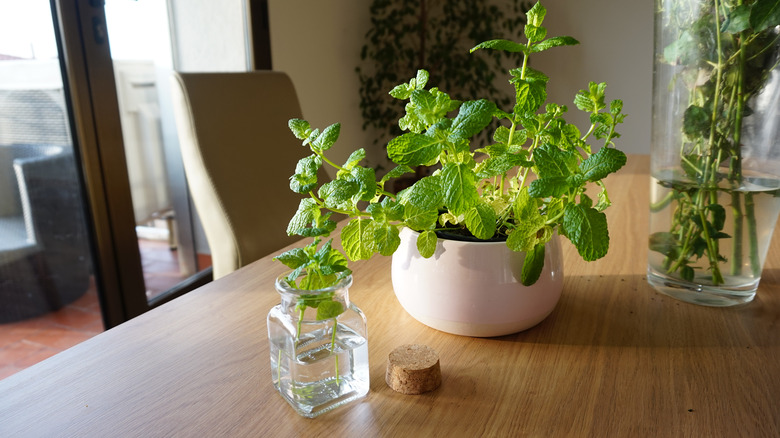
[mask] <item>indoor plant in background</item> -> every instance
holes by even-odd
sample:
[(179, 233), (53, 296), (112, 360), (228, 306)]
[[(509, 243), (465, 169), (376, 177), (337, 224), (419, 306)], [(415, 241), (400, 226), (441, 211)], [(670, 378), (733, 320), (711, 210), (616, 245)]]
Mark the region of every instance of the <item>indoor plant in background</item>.
[[(478, 44), (473, 50), (494, 49), (522, 53), (522, 65), (509, 71), (509, 80), (515, 87), (515, 105), (505, 110), (486, 99), (458, 102), (437, 87), (427, 88), (429, 75), (425, 70), (389, 91), (393, 97), (406, 101), (406, 112), (398, 124), (404, 133), (388, 141), (388, 156), (397, 166), (378, 180), (374, 168), (360, 166), (366, 152), (359, 148), (340, 166), (325, 155), (340, 135), (338, 122), (321, 130), (300, 119), (289, 120), (290, 129), (312, 153), (299, 161), (290, 183), (291, 190), (305, 195), (287, 229), (288, 234), (315, 237), (315, 242), (305, 249), (296, 249), (276, 257), (294, 270), (290, 282), (301, 272), (301, 251), (313, 254), (331, 254), (330, 242), (318, 250), (317, 241), (337, 229), (331, 217), (334, 212), (351, 218), (340, 231), (341, 243), (347, 258), (354, 261), (370, 258), (373, 254), (392, 255), (401, 247), (410, 260), (394, 260), (394, 287), (401, 303), (414, 316), (433, 327), (460, 334), (484, 336), (512, 333), (531, 326), (546, 316), (554, 307), (562, 287), (557, 234), (569, 238), (585, 261), (604, 257), (610, 243), (604, 210), (611, 204), (602, 179), (624, 165), (627, 156), (614, 147), (617, 125), (623, 121), (622, 101), (605, 102), (605, 84), (591, 83), (574, 97), (575, 106), (590, 114), (591, 124), (585, 132), (563, 120), (568, 107), (545, 102), (548, 77), (528, 65), (529, 56), (554, 47), (578, 44), (574, 38), (562, 36), (548, 38), (542, 25), (547, 11), (538, 3), (528, 11), (523, 44), (501, 39)], [(469, 246), (491, 245), (509, 254), (496, 258), (507, 264), (500, 278), (489, 278), (463, 302), (454, 291), (430, 291), (438, 296), (427, 300), (435, 307), (453, 309), (448, 322), (466, 328), (454, 330), (436, 323), (437, 318), (420, 318), (419, 312), (410, 308), (396, 279), (404, 277), (398, 272), (427, 258), (436, 264), (444, 252), (441, 246), (452, 238), (472, 240)], [(539, 279), (554, 286), (546, 293), (554, 298), (537, 310), (536, 320), (522, 324), (502, 324), (501, 331), (468, 331), (469, 325), (491, 325), (499, 311), (507, 312), (507, 302), (489, 296), (495, 288), (518, 297), (521, 306), (525, 286), (535, 285)], [(442, 168), (395, 195), (385, 189), (386, 182), (410, 171), (416, 165), (438, 165)], [(492, 132), (493, 143), (474, 150), (469, 143), (497, 118), (501, 125)], [(474, 307), (475, 299), (492, 306), (496, 313), (482, 312), (481, 321), (457, 320)], [(317, 179), (319, 168), (326, 164), (336, 169), (336, 179), (320, 185)], [(476, 272), (474, 265), (443, 274), (453, 276), (458, 270)], [(586, 187), (598, 190), (593, 196), (586, 194)], [(591, 148), (592, 141), (601, 144), (597, 152)]]
[(657, 290), (686, 301), (715, 306), (727, 306), (752, 301), (758, 286), (764, 261), (780, 209), (780, 91), (780, 0), (657, 0), (652, 162), (651, 227), (648, 280)]
[[(360, 107), (363, 118), (363, 129), (372, 129), (375, 134), (374, 143), (384, 145), (392, 138), (402, 133), (396, 121), (403, 116), (403, 105), (386, 92), (401, 81), (413, 76), (420, 69), (427, 69), (431, 82), (448, 91), (451, 97), (462, 100), (483, 97), (505, 106), (512, 104), (511, 87), (497, 85), (506, 65), (514, 65), (522, 61), (522, 52), (484, 51), (469, 55), (468, 49), (486, 39), (503, 38), (513, 40), (522, 37), (525, 14), (534, 3), (520, 0), (463, 0), (455, 2), (443, 0), (373, 0), (370, 7), (371, 26), (366, 35), (366, 43), (361, 50), (361, 63), (356, 69), (360, 83)], [(489, 141), (489, 131), (485, 129), (483, 138)]]

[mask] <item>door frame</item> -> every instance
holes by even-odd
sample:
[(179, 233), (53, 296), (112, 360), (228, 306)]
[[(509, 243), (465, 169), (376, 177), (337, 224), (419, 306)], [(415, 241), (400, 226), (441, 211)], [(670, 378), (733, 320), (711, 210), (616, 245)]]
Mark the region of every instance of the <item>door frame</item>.
[(57, 38), (65, 96), (77, 165), (84, 186), (83, 194), (91, 237), (94, 271), (105, 329), (111, 328), (211, 281), (211, 268), (201, 271), (178, 285), (174, 289), (151, 302), (147, 300), (141, 259), (135, 227), (135, 222), (124, 147), (113, 65), (108, 42), (107, 27), (103, 0), (50, 0)]

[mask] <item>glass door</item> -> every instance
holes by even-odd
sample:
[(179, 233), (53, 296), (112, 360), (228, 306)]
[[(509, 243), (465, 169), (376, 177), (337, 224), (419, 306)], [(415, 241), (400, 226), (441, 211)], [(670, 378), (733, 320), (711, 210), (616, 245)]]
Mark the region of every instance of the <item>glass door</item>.
[(188, 198), (168, 89), (172, 69), (187, 71), (245, 71), (252, 63), (246, 48), (246, 7), (244, 0), (221, 2), (201, 0), (0, 0), (0, 378), (4, 377), (155, 307), (210, 280), (210, 252)]
[(30, 0), (22, 2), (2, 0), (0, 4), (0, 379), (5, 377), (94, 335), (102, 331), (104, 326), (90, 236), (89, 215), (83, 195), (83, 186), (78, 160), (79, 152), (74, 144), (68, 105), (50, 6), (48, 0)]
[(179, 152), (175, 123), (173, 119), (169, 89), (170, 78), (174, 69), (173, 46), (168, 2), (161, 0), (105, 0), (105, 7), (108, 38), (116, 88), (135, 227), (142, 264), (146, 299), (150, 306), (162, 301), (190, 282), (193, 276), (211, 265), (208, 247), (203, 234), (192, 232), (200, 228), (191, 208)]

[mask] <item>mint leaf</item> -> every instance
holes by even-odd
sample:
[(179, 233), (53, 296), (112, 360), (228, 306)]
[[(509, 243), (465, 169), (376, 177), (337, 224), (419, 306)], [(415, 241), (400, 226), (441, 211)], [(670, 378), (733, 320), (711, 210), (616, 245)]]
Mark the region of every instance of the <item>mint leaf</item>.
[(676, 41), (665, 47), (663, 51), (663, 57), (666, 62), (673, 65), (676, 64), (688, 64), (694, 59), (698, 59), (699, 51), (698, 38), (693, 35), (687, 30), (685, 30)]
[(490, 157), (482, 161), (477, 167), (477, 177), (482, 178), (490, 178), (494, 176), (502, 175), (506, 173), (510, 170), (518, 166), (522, 166), (525, 167), (534, 164), (526, 160), (525, 154), (513, 154), (508, 153)]
[(421, 69), (417, 71), (416, 76), (407, 83), (396, 85), (389, 93), (391, 96), (397, 99), (404, 100), (409, 99), (413, 91), (423, 89), (427, 82), (430, 74), (425, 70)]
[(351, 198), (353, 202), (364, 201), (371, 201), (376, 194), (377, 188), (375, 170), (372, 168), (368, 168), (360, 166), (355, 166), (350, 173), (350, 179), (358, 185), (358, 190)]
[(418, 251), (422, 257), (426, 258), (430, 258), (435, 252), (437, 245), (438, 240), (435, 232), (431, 231), (424, 231), (419, 234), (416, 244)]
[(442, 167), (441, 173), (442, 183), (444, 190), (444, 204), (456, 215), (463, 214), (478, 203), (480, 198), (476, 188), (476, 176), (473, 170), (463, 163), (448, 163)]
[(534, 26), (541, 26), (546, 15), (547, 10), (542, 6), (540, 2), (537, 2), (526, 14), (527, 19), (527, 23)]
[(539, 178), (563, 177), (567, 177), (578, 170), (577, 153), (573, 151), (563, 150), (549, 144), (545, 144), (537, 148), (534, 152), (534, 162), (538, 170), (538, 174)]
[(382, 184), (393, 178), (397, 178), (401, 176), (406, 173), (413, 173), (414, 171), (412, 168), (406, 165), (398, 165), (383, 176), (380, 182)]
[(507, 246), (514, 251), (530, 251), (536, 244), (539, 240), (539, 233), (545, 226), (545, 219), (540, 213), (536, 199), (531, 197), (527, 188), (522, 188), (514, 202), (513, 209), (517, 226), (509, 235), (507, 239)]
[(587, 261), (594, 261), (606, 255), (609, 244), (609, 238), (606, 215), (593, 208), (581, 205), (567, 204), (564, 211), (563, 228), (566, 235), (574, 244), (582, 258)]
[(300, 235), (300, 232), (314, 222), (321, 214), (320, 209), (315, 200), (311, 198), (305, 198), (300, 201), (298, 209), (289, 223), (287, 229), (287, 235)]
[(389, 93), (392, 97), (400, 100), (404, 100), (408, 99), (414, 89), (415, 88), (407, 84), (399, 84), (392, 89)]
[(411, 186), (398, 194), (398, 198), (401, 203), (405, 205), (412, 205), (424, 209), (438, 209), (443, 202), (443, 191), (441, 179), (437, 176), (429, 176), (420, 179)]
[[(529, 81), (540, 81), (546, 84), (549, 82), (549, 77), (542, 72), (534, 69), (530, 67), (526, 67), (525, 70), (518, 68), (511, 69), (510, 72), (511, 77), (510, 82), (514, 82), (514, 81), (522, 78)], [(525, 76), (523, 76), (523, 72), (525, 72)]]
[(318, 172), (322, 164), (321, 158), (315, 154), (301, 159), (298, 162), (296, 166), (295, 173), (290, 179), (290, 189), (296, 193), (306, 193), (316, 188), (318, 180)]
[(750, 15), (749, 22), (754, 32), (760, 32), (771, 27), (780, 25), (780, 0), (757, 0), (753, 5)]
[(328, 150), (335, 142), (338, 138), (340, 134), (340, 123), (336, 123), (329, 126), (311, 142), (313, 148), (322, 152)]
[(351, 210), (354, 206), (353, 198), (360, 195), (360, 185), (354, 181), (345, 179), (337, 179), (321, 185), (317, 193), (324, 203), (325, 207), (332, 209), (343, 210)]
[(334, 318), (343, 313), (344, 308), (341, 302), (335, 301), (322, 301), (317, 307), (316, 320), (324, 320)]
[(492, 49), (505, 51), (512, 52), (521, 52), (526, 53), (529, 51), (525, 45), (502, 39), (495, 39), (483, 42), (470, 49), (470, 53), (480, 49)]
[(371, 223), (366, 231), (371, 238), (372, 249), (384, 256), (390, 256), (395, 252), (400, 244), (399, 230), (398, 230), (397, 226), (378, 223), (375, 221)]
[(565, 46), (569, 46), (578, 45), (579, 41), (571, 37), (567, 36), (560, 36), (558, 37), (553, 37), (540, 42), (536, 44), (531, 47), (531, 53), (536, 53), (544, 51), (554, 47)]
[(305, 237), (312, 237), (327, 236), (336, 229), (337, 223), (331, 220), (322, 220), (321, 223), (315, 226), (304, 228), (297, 231), (296, 234)]
[(365, 233), (372, 221), (368, 219), (361, 218), (357, 218), (350, 221), (341, 231), (341, 239), (342, 245), (348, 258), (353, 261), (370, 259), (373, 254), (370, 243), (365, 240), (369, 237)]
[(343, 313), (344, 308), (341, 302), (335, 301), (322, 301), (317, 307), (316, 320), (324, 320), (334, 318)]
[(440, 140), (435, 139), (423, 134), (407, 133), (393, 139), (388, 143), (387, 150), (389, 158), (395, 163), (400, 165), (417, 166), (426, 164), (435, 160), (441, 152), (442, 146)]
[(292, 133), (300, 140), (306, 140), (311, 132), (310, 125), (307, 121), (300, 119), (290, 119), (288, 122), (288, 126)]
[(669, 257), (675, 257), (679, 254), (680, 242), (673, 233), (667, 232), (657, 232), (649, 235), (649, 249), (653, 251), (659, 252)]
[(399, 193), (398, 196), (399, 202), (404, 205), (404, 221), (410, 228), (418, 230), (434, 229), (438, 215), (438, 211), (443, 203), (443, 192), (439, 177), (430, 176), (418, 180), (415, 184)]
[[(319, 239), (315, 239), (312, 243), (303, 248), (297, 248), (286, 252), (274, 258), (290, 267), (294, 267), (293, 271), (285, 278), (289, 284), (296, 288), (313, 290), (326, 288), (334, 284), (346, 275), (351, 273), (347, 266), (347, 261), (342, 254), (331, 246), (332, 239), (325, 243), (322, 248), (318, 249)], [(321, 295), (302, 295), (297, 304), (297, 308), (314, 307), (319, 307), (323, 302), (331, 300), (332, 295), (323, 294)], [(298, 285), (295, 281), (302, 275), (304, 276)]]
[(279, 255), (273, 258), (275, 261), (279, 261), (289, 268), (294, 269), (304, 266), (309, 262), (309, 258), (304, 249), (302, 248), (294, 248)]
[(488, 100), (482, 99), (475, 101), (469, 101), (462, 104), (456, 117), (453, 121), (450, 130), (451, 138), (460, 139), (467, 139), (480, 132), (493, 120), (493, 114), (496, 109), (496, 105)]
[(399, 120), (399, 127), (403, 130), (407, 130), (418, 134), (439, 121), (460, 105), (459, 101), (450, 99), (449, 95), (434, 88), (430, 90), (414, 90), (410, 95), (410, 102), (405, 106), (406, 115)]
[(494, 132), (493, 136), (493, 140), (498, 143), (508, 144), (509, 140), (510, 130), (507, 126), (500, 125)]
[(338, 273), (346, 270), (347, 261), (343, 255), (336, 249), (332, 247), (332, 239), (326, 242), (320, 249), (313, 254), (312, 259), (314, 261), (318, 264), (321, 271), (322, 272), (327, 275)]
[(480, 203), (470, 209), (465, 213), (464, 222), (467, 228), (476, 238), (484, 240), (492, 238), (496, 231), (497, 226), (496, 223), (497, 218), (494, 209), (489, 205), (484, 203)]
[(582, 162), (580, 166), (580, 170), (587, 181), (595, 182), (604, 178), (611, 173), (617, 172), (627, 162), (627, 157), (622, 151), (612, 148), (602, 147), (598, 152), (592, 155)]
[(388, 221), (399, 221), (403, 219), (405, 206), (398, 201), (388, 197), (384, 198), (380, 204)]
[(517, 223), (531, 222), (535, 222), (538, 230), (544, 222), (544, 221), (539, 212), (537, 200), (529, 194), (528, 188), (522, 187), (518, 193), (513, 205), (513, 210)]
[(721, 32), (726, 32), (736, 34), (748, 29), (750, 26), (749, 20), (751, 11), (751, 7), (743, 4), (738, 6), (729, 12), (721, 27)]
[(535, 245), (532, 250), (526, 252), (524, 261), (521, 272), (521, 283), (525, 286), (533, 285), (539, 278), (544, 266), (545, 252), (545, 243), (541, 242)]
[(416, 89), (422, 89), (427, 83), (429, 79), (429, 72), (423, 69), (419, 69), (416, 74), (415, 78), (415, 82), (414, 85)]
[(694, 105), (690, 105), (685, 111), (683, 117), (683, 130), (686, 135), (693, 138), (709, 135), (710, 116), (704, 108)]
[(364, 149), (360, 148), (352, 152), (342, 167), (346, 170), (350, 170), (366, 157), (366, 153)]
[(566, 193), (571, 187), (570, 181), (569, 177), (559, 176), (551, 176), (553, 177), (540, 178), (531, 182), (528, 191), (531, 196), (536, 198), (559, 197)]
[(516, 103), (513, 112), (518, 115), (536, 112), (546, 99), (547, 97), (545, 82), (531, 79), (524, 79), (514, 78), (512, 82), (514, 83), (516, 94)]
[(403, 222), (410, 228), (418, 231), (423, 230), (431, 230), (435, 228), (438, 217), (438, 211), (434, 209), (424, 209), (413, 205), (405, 206)]
[(547, 32), (546, 28), (540, 26), (536, 26), (532, 24), (526, 24), (524, 27), (524, 34), (531, 43), (535, 43), (543, 40), (546, 36)]
[(576, 96), (574, 102), (578, 109), (583, 110), (581, 111), (596, 113), (606, 107), (605, 100), (605, 93), (606, 83), (601, 83), (597, 84), (594, 82), (590, 82), (588, 89), (580, 90)]

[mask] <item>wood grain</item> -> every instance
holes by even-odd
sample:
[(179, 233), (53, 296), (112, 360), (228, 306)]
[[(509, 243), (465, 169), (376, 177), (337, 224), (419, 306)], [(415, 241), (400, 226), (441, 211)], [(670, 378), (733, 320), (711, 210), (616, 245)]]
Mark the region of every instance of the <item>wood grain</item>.
[[(390, 283), (389, 259), (379, 257), (355, 264), (355, 279), (350, 296), (368, 317), (371, 390), (367, 398), (311, 420), (299, 417), (275, 391), (271, 383), (265, 315), (279, 300), (272, 281), (284, 268), (266, 258), (115, 328), (0, 382), (0, 436), (524, 436), (780, 436), (780, 233), (776, 233), (756, 300), (739, 308), (717, 309), (686, 304), (656, 293), (645, 281), (649, 160), (644, 156), (631, 156), (627, 167), (607, 181), (614, 205), (608, 212), (612, 240), (609, 255), (595, 263), (582, 262), (570, 244), (564, 244), (566, 278), (562, 299), (551, 316), (533, 329), (507, 337), (480, 339), (445, 334), (421, 325), (404, 312), (394, 297)], [(401, 344), (427, 344), (440, 354), (443, 384), (434, 392), (413, 396), (396, 393), (384, 383), (387, 354)]]

